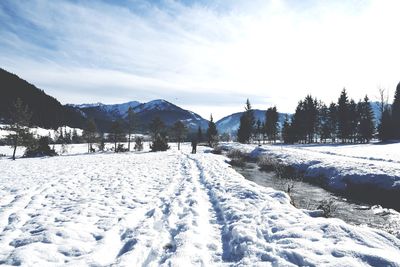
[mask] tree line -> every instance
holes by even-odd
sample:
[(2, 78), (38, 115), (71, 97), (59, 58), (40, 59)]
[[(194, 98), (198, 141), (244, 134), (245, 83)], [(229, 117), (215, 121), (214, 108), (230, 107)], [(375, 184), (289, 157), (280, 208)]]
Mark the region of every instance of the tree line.
[[(115, 120), (112, 124), (109, 133), (106, 134), (99, 131), (93, 119), (88, 119), (83, 129), (82, 135), (78, 135), (77, 130), (68, 131), (64, 128), (60, 127), (54, 139), (50, 135), (46, 137), (35, 138), (30, 130), (32, 114), (28, 106), (23, 103), (19, 97), (14, 104), (11, 113), (12, 123), (3, 129), (10, 131), (5, 142), (13, 147), (13, 152), (12, 159), (15, 159), (16, 150), (18, 146), (22, 146), (26, 147), (25, 156), (51, 156), (56, 155), (54, 149), (50, 149), (49, 144), (54, 143), (61, 144), (63, 150), (66, 144), (79, 143), (87, 143), (87, 152), (104, 151), (106, 142), (113, 143), (113, 152), (124, 152), (131, 151), (131, 143), (134, 143), (133, 149), (137, 151), (143, 150), (143, 136), (134, 135), (137, 130), (139, 123), (138, 119), (132, 108), (128, 109), (126, 120)], [(218, 143), (218, 134), (216, 125), (211, 114), (208, 128), (204, 134), (200, 126), (196, 132), (190, 133), (188, 129), (182, 121), (176, 121), (172, 127), (167, 127), (159, 117), (155, 117), (149, 124), (150, 146), (150, 151), (164, 151), (170, 148), (168, 141), (178, 142), (178, 150), (182, 142), (190, 140), (196, 140), (196, 142), (204, 142), (213, 147)], [(124, 142), (128, 143), (127, 148), (124, 147)]]
[(267, 108), (264, 121), (255, 120), (254, 114), (249, 100), (246, 101), (245, 110), (240, 119), (240, 125), (237, 134), (237, 138), (238, 142), (245, 143), (266, 141), (275, 142), (279, 139), (288, 144), (301, 143), (331, 142), (352, 143), (369, 143), (374, 137), (378, 138), (382, 141), (386, 141), (394, 139), (400, 139), (400, 82), (397, 86), (393, 102), (390, 106), (387, 100), (386, 102), (382, 94), (380, 107), (381, 115), (377, 128), (375, 122), (374, 113), (369, 99), (367, 95), (362, 99), (357, 102), (349, 98), (346, 88), (342, 90), (337, 102), (333, 102), (328, 105), (308, 94), (303, 100), (299, 101), (294, 114), (291, 116), (286, 116), (281, 128), (279, 124), (279, 114), (276, 107)]

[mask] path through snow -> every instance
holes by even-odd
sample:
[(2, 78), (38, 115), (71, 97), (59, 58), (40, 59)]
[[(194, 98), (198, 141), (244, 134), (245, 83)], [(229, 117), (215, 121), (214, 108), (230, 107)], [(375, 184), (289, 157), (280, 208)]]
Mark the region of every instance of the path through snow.
[(246, 180), (226, 164), (224, 157), (207, 153), (191, 154), (175, 151), (159, 153), (140, 153), (76, 155), (34, 159), (0, 160), (0, 263), (11, 265), (31, 265), (104, 266), (112, 264), (124, 266), (166, 266), (271, 265), (287, 266), (300, 265), (355, 265), (381, 265), (398, 266), (400, 257), (400, 241), (385, 232), (351, 226), (338, 219), (311, 218), (307, 212), (292, 207), (286, 194), (269, 188), (264, 188)]

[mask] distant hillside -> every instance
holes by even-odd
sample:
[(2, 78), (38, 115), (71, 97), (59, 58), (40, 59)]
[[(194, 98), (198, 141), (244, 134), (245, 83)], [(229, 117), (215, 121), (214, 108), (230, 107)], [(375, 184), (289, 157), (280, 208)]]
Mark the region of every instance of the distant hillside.
[(45, 128), (57, 128), (63, 125), (68, 125), (72, 127), (82, 128), (85, 118), (75, 108), (68, 106), (64, 106), (58, 101), (33, 85), (13, 74), (3, 69), (0, 69), (0, 120), (6, 123), (10, 122), (10, 113), (17, 98), (20, 98), (24, 104), (28, 106), (33, 115), (32, 120), (33, 125)]
[(163, 122), (168, 126), (172, 126), (177, 120), (181, 120), (190, 130), (195, 131), (199, 126), (205, 129), (208, 127), (208, 121), (204, 119), (196, 113), (183, 109), (165, 100), (154, 100), (147, 103), (141, 103), (134, 101), (120, 104), (106, 105), (100, 103), (94, 104), (70, 105), (80, 110), (87, 118), (93, 118), (100, 129), (107, 132), (110, 128), (112, 121), (120, 119), (125, 121), (129, 107), (132, 107), (137, 116), (139, 125), (139, 130), (146, 131), (150, 122), (156, 117), (160, 117)]
[[(223, 133), (236, 134), (240, 124), (240, 118), (244, 112), (238, 112), (225, 117), (217, 121), (216, 123), (219, 133)], [(259, 119), (262, 123), (263, 121), (264, 123), (265, 119), (266, 110), (264, 110), (254, 109), (254, 113), (256, 121)], [(282, 125), (285, 118), (286, 114), (282, 113), (279, 113), (279, 124)]]

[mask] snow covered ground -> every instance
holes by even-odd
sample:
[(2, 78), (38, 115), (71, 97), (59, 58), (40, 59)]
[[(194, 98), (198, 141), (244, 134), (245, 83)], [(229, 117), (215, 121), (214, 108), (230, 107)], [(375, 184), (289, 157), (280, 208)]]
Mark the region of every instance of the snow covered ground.
[[(288, 196), (282, 192), (259, 186), (245, 179), (228, 165), (225, 157), (211, 154), (203, 149), (196, 155), (189, 154), (190, 147), (186, 144), (181, 152), (175, 149), (158, 153), (121, 153), (73, 154), (49, 158), (19, 159), (12, 161), (4, 157), (0, 159), (0, 264), (31, 266), (87, 266), (106, 266), (112, 264), (120, 266), (219, 266), (223, 265), (276, 266), (294, 266), (298, 265), (315, 266), (400, 266), (400, 240), (385, 232), (364, 227), (351, 226), (338, 219), (315, 218), (309, 215), (314, 213), (297, 209), (290, 205)], [(83, 153), (87, 147), (81, 146)]]
[(292, 166), (304, 172), (305, 176), (310, 177), (325, 177), (328, 186), (334, 189), (345, 189), (348, 183), (359, 185), (372, 185), (382, 189), (393, 190), (400, 190), (400, 143), (385, 144), (345, 145), (265, 145), (261, 146), (253, 145), (244, 145), (236, 143), (226, 143), (222, 145), (231, 149), (235, 148), (242, 150), (256, 157), (263, 155), (269, 155), (279, 159), (284, 163)]
[[(55, 138), (55, 137), (60, 130), (60, 128), (56, 130), (51, 129), (47, 129), (39, 127), (32, 127), (34, 128), (30, 128), (30, 132), (37, 136), (46, 136), (44, 137), (50, 136), (51, 138)], [(6, 130), (4, 128), (8, 126), (9, 125), (4, 124), (0, 124), (0, 139), (5, 138), (11, 132)], [(63, 131), (71, 132), (72, 133), (74, 129), (80, 137), (81, 136), (83, 132), (83, 130), (78, 128), (72, 128), (68, 126), (63, 126), (65, 127), (61, 127)]]

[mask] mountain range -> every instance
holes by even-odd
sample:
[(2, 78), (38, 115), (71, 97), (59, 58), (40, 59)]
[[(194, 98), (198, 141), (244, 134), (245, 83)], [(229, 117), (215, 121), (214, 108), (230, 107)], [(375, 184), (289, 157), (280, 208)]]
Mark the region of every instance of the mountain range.
[[(88, 118), (94, 119), (99, 130), (105, 132), (109, 131), (112, 122), (116, 120), (126, 120), (128, 109), (131, 107), (137, 116), (138, 126), (138, 131), (145, 132), (148, 130), (148, 125), (154, 118), (159, 117), (169, 127), (179, 120), (183, 122), (190, 131), (195, 131), (200, 127), (205, 131), (208, 127), (208, 121), (192, 111), (186, 110), (165, 100), (159, 99), (144, 103), (136, 101), (132, 101), (120, 104), (115, 104), (109, 105), (100, 103), (88, 104), (72, 104), (62, 105), (58, 100), (53, 97), (48, 95), (42, 90), (15, 75), (0, 68), (0, 122), (6, 123), (10, 122), (10, 113), (13, 104), (18, 97), (28, 106), (32, 113), (32, 122), (35, 126), (39, 126), (45, 128), (57, 128), (64, 125), (77, 128), (83, 128)], [(235, 134), (239, 128), (240, 118), (243, 112), (237, 112), (221, 119), (216, 122), (219, 133), (224, 133)], [(265, 110), (254, 109), (255, 120), (265, 121)], [(380, 117), (379, 102), (371, 102), (374, 113), (377, 122)], [(287, 114), (279, 113), (279, 124), (282, 125)]]

